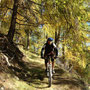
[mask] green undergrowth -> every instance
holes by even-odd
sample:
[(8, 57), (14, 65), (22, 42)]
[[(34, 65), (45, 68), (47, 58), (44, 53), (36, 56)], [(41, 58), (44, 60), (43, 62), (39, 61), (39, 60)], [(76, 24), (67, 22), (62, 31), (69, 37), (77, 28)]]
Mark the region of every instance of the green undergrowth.
[(16, 90), (35, 90), (35, 88), (29, 85), (25, 82), (23, 81), (19, 81), (14, 79), (15, 83), (15, 86)]
[(34, 53), (34, 52), (29, 51), (31, 50), (24, 50), (24, 49), (19, 47), (19, 48), (27, 58), (27, 60), (40, 63), (43, 64), (43, 60), (42, 58), (41, 60), (39, 55)]

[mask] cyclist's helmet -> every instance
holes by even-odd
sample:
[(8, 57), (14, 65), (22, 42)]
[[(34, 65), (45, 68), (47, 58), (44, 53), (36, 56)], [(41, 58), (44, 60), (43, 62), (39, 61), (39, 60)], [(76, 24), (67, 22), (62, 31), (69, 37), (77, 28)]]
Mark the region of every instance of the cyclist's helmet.
[(53, 41), (55, 39), (51, 38), (48, 38), (47, 41)]

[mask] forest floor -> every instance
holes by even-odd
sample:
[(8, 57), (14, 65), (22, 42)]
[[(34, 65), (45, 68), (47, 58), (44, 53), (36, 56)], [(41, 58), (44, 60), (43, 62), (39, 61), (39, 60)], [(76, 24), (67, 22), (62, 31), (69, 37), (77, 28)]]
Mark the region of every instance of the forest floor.
[[(52, 85), (49, 89), (48, 84), (48, 79), (45, 73), (45, 71), (44, 60), (40, 58), (37, 54), (33, 53), (29, 52), (31, 51), (26, 51), (21, 48), (19, 49), (23, 52), (24, 56), (22, 60), (23, 60), (24, 64), (25, 65), (21, 68), (17, 67), (13, 67), (12, 70), (4, 72), (0, 72), (0, 88), (3, 88), (4, 86), (5, 90), (89, 90), (85, 88), (87, 87), (86, 86), (84, 82), (78, 78), (76, 74), (72, 72), (72, 73), (64, 71), (64, 70), (58, 67), (58, 65), (55, 65), (55, 70), (56, 72), (53, 77)], [(4, 89), (0, 89), (0, 90), (4, 90)]]

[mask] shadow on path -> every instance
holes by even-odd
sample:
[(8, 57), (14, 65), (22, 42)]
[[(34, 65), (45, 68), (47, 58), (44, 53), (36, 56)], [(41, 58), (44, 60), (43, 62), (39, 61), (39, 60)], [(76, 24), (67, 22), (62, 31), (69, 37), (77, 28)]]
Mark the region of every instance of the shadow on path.
[[(19, 79), (24, 81), (28, 84), (34, 87), (39, 89), (43, 89), (48, 88), (48, 80), (46, 79), (45, 68), (44, 70), (44, 65), (41, 64), (36, 62), (23, 62), (23, 66), (22, 64), (23, 67), (20, 69), (16, 67), (11, 67), (14, 73)], [(87, 90), (82, 86), (86, 86), (84, 84), (84, 82), (74, 78), (63, 78), (65, 77), (61, 78), (60, 76), (61, 76), (65, 73), (62, 69), (58, 68), (55, 69), (56, 73), (54, 74), (54, 78), (55, 77), (53, 81), (53, 85), (70, 85), (78, 87), (81, 87), (81, 90)], [(44, 84), (45, 84), (45, 86), (41, 86)]]

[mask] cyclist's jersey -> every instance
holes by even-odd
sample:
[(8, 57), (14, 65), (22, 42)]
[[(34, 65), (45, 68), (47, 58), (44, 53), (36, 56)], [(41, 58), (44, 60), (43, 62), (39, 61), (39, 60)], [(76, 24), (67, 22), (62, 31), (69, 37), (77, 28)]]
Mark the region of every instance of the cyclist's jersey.
[[(41, 56), (47, 55), (51, 52), (53, 52), (51, 51), (55, 52), (56, 56), (58, 55), (58, 51), (56, 46), (53, 42), (50, 46), (48, 43), (45, 43), (41, 51)], [(43, 55), (43, 53), (44, 49), (45, 51)]]

